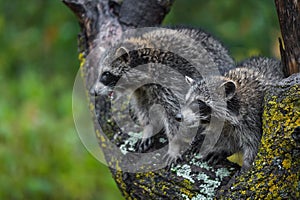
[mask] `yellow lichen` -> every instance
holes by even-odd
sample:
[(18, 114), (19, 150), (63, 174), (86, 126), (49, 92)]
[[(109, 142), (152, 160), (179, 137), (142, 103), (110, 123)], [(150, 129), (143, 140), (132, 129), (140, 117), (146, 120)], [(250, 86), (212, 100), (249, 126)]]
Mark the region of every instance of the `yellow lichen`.
[(101, 136), (101, 134), (99, 130), (97, 128), (96, 133), (97, 138), (100, 138)]
[(184, 187), (188, 189), (192, 189), (192, 184), (188, 179), (184, 179), (183, 182), (184, 183)]
[(282, 164), (284, 168), (288, 170), (289, 168), (290, 170), (291, 164), (291, 160), (290, 159), (287, 159), (283, 160)]
[(122, 176), (122, 171), (117, 171), (115, 176), (115, 180), (118, 184), (120, 188), (123, 193), (124, 197), (128, 199), (129, 198), (131, 197), (129, 195), (126, 191), (126, 183), (123, 181)]
[(246, 191), (244, 191), (240, 192), (244, 195), (246, 195)]
[(79, 53), (78, 58), (80, 62), (80, 68), (82, 68), (85, 63), (86, 60), (83, 53)]
[(194, 193), (193, 193), (187, 189), (185, 188), (180, 188), (180, 193), (183, 194), (187, 195), (190, 199), (194, 196)]
[(299, 187), (300, 183), (299, 179), (300, 175), (298, 171), (300, 163), (299, 159), (293, 159), (292, 151), (296, 144), (291, 135), (296, 127), (300, 126), (300, 89), (298, 85), (292, 86), (283, 93), (280, 91), (283, 96), (266, 96), (266, 101), (263, 114), (263, 135), (261, 141), (261, 143), (257, 157), (251, 170), (240, 176), (236, 182), (231, 187), (231, 192), (228, 196), (233, 199), (246, 199), (250, 197), (254, 199), (279, 199), (282, 197), (288, 196), (292, 199), (294, 198), (299, 199), (300, 195)]
[[(300, 126), (300, 117), (295, 121), (295, 125), (297, 126)], [(298, 114), (300, 115), (300, 113)]]
[(91, 112), (94, 112), (95, 106), (92, 102), (89, 104), (89, 108)]

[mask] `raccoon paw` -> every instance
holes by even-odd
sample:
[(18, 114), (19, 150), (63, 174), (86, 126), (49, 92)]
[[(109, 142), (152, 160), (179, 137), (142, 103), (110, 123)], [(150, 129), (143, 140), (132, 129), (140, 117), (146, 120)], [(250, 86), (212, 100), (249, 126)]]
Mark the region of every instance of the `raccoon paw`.
[(169, 169), (173, 166), (171, 165), (175, 165), (178, 164), (181, 160), (182, 162), (182, 156), (180, 154), (168, 153), (167, 154), (163, 156), (163, 160), (167, 161), (166, 162), (166, 170), (171, 170)]
[(152, 143), (152, 138), (148, 138), (146, 139), (139, 139), (139, 140), (136, 145), (136, 151), (140, 153), (142, 153), (146, 151), (151, 147)]
[(203, 155), (202, 161), (206, 161), (209, 165), (215, 165), (219, 163), (223, 160), (227, 158), (227, 153), (226, 155), (223, 153), (222, 153), (213, 152), (209, 153), (205, 155)]

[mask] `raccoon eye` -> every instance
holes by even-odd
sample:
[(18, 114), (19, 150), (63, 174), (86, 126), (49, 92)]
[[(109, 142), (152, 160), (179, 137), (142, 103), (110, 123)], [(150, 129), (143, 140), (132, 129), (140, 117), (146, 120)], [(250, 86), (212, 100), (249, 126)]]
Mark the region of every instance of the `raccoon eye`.
[(201, 100), (197, 100), (193, 102), (190, 106), (190, 107), (193, 111), (194, 112), (202, 113), (200, 114), (204, 116), (210, 115), (212, 110), (210, 106), (205, 103), (205, 102)]
[(100, 82), (104, 84), (106, 86), (112, 86), (116, 84), (119, 78), (120, 77), (116, 76), (110, 72), (108, 71), (104, 71), (106, 72), (103, 72), (100, 78)]
[(201, 100), (197, 100), (197, 102), (199, 107), (199, 111), (205, 115), (207, 115), (211, 114), (211, 110), (212, 111), (210, 106), (205, 103), (205, 102)]
[(197, 112), (204, 113), (202, 112), (207, 110), (207, 112), (210, 108), (204, 101), (200, 100), (195, 100), (197, 101), (193, 101), (190, 105), (190, 108), (194, 111), (192, 112)]
[(201, 100), (197, 100), (197, 105), (198, 103), (199, 108), (203, 108), (207, 107), (206, 103), (205, 102)]

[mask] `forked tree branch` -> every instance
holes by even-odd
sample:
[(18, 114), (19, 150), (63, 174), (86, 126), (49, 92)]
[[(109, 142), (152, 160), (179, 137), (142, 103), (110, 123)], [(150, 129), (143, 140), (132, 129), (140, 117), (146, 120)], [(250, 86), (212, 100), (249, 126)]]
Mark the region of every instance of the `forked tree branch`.
[[(299, 198), (299, 161), (293, 157), (299, 155), (293, 133), (296, 126), (300, 126), (299, 115), (300, 111), (297, 107), (297, 101), (300, 97), (300, 90), (295, 86), (300, 82), (296, 75), (290, 82), (282, 83), (286, 88), (275, 88), (267, 98), (264, 117), (263, 145), (253, 168), (243, 175), (231, 178), (240, 167), (228, 161), (224, 161), (220, 165), (210, 166), (203, 162), (195, 155), (189, 152), (184, 156), (184, 161), (170, 171), (163, 169), (148, 172), (130, 173), (123, 171), (120, 164), (133, 161), (130, 156), (115, 154), (111, 142), (119, 146), (122, 140), (116, 140), (119, 136), (120, 129), (112, 121), (109, 100), (104, 98), (96, 99), (95, 105), (90, 107), (93, 114), (96, 136), (111, 170), (113, 176), (123, 195), (127, 199), (200, 199), (213, 198), (218, 190), (227, 184), (230, 179), (234, 190), (223, 187), (219, 193), (220, 197), (226, 196), (235, 199), (243, 198), (282, 197)], [(159, 25), (170, 9), (173, 0), (116, 0), (62, 0), (77, 16), (81, 29), (79, 36), (79, 50), (82, 67), (81, 68), (86, 89), (89, 90), (97, 75), (97, 69), (102, 53), (120, 39), (123, 32), (130, 28)], [(299, 70), (299, 6), (298, 1), (287, 0), (287, 2), (278, 0), (280, 22), (286, 31), (282, 31), (286, 49), (281, 48), (283, 56), (283, 63), (287, 66), (286, 75)], [(283, 144), (282, 138), (286, 138), (291, 142), (281, 147), (287, 152), (277, 151), (278, 144)], [(278, 118), (274, 119), (274, 109), (284, 113), (292, 120), (288, 120), (277, 112)], [(292, 15), (290, 9), (298, 8), (298, 13)], [(291, 20), (285, 19), (283, 15), (293, 16)], [(270, 126), (278, 132), (271, 133)], [(285, 174), (286, 181), (282, 180), (282, 173)], [(278, 171), (279, 166), (285, 170)], [(273, 157), (275, 151), (278, 158)], [(287, 20), (289, 25), (284, 26)], [(293, 7), (292, 2), (297, 2)], [(288, 184), (293, 181), (293, 184)]]

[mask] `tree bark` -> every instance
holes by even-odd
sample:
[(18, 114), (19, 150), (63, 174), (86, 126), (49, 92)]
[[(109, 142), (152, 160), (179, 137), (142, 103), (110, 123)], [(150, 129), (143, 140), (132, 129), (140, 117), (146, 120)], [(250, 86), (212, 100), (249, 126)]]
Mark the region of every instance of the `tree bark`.
[(253, 166), (250, 170), (231, 179), (230, 188), (224, 187), (219, 191), (218, 198), (223, 199), (300, 199), (300, 189), (299, 185), (300, 181), (300, 121), (300, 73), (292, 75), (288, 78), (283, 80), (275, 87), (270, 90), (265, 98), (265, 104), (263, 116), (263, 135), (261, 141), (261, 145)]
[[(270, 111), (272, 103), (268, 100), (265, 108), (264, 121), (264, 146), (260, 149), (258, 158), (252, 170), (241, 176), (231, 177), (239, 170), (239, 166), (228, 161), (223, 162), (214, 166), (210, 166), (205, 163), (196, 155), (189, 151), (183, 157), (183, 162), (169, 170), (163, 169), (146, 172), (130, 173), (123, 170), (122, 165), (134, 162), (134, 157), (115, 152), (115, 148), (124, 145), (124, 141), (128, 140), (128, 135), (120, 130), (114, 122), (111, 115), (109, 98), (96, 98), (94, 103), (89, 98), (91, 113), (93, 114), (96, 137), (104, 154), (113, 176), (123, 195), (127, 199), (211, 199), (215, 197), (217, 191), (222, 187), (220, 194), (229, 196), (233, 198), (240, 197), (258, 197), (251, 189), (260, 188), (263, 192), (270, 191), (279, 193), (281, 189), (274, 184), (262, 185), (264, 180), (254, 181), (258, 177), (270, 175), (275, 178), (269, 181), (281, 180), (279, 175), (281, 171), (274, 173), (268, 173), (268, 168), (272, 169), (278, 165), (272, 151), (276, 151), (276, 143), (272, 146), (268, 146), (271, 138), (280, 143), (283, 134), (291, 140), (293, 128), (299, 125), (299, 120), (294, 121), (290, 120), (288, 124), (288, 129), (276, 134), (270, 133), (268, 124), (272, 124), (274, 120)], [(146, 1), (124, 0), (123, 2), (115, 0), (62, 0), (75, 13), (79, 21), (81, 29), (79, 36), (79, 56), (81, 63), (81, 71), (87, 92), (97, 77), (97, 68), (100, 58), (104, 51), (116, 43), (121, 37), (123, 32), (129, 28), (159, 25), (169, 10), (172, 4), (173, 0), (152, 0)], [(288, 193), (294, 197), (299, 197), (299, 191), (296, 187), (299, 182), (299, 162), (294, 159), (297, 155), (297, 147), (289, 150), (290, 157), (280, 157), (279, 161), (283, 167), (289, 168), (284, 171), (289, 179), (295, 178), (297, 182), (293, 185), (285, 184), (283, 180), (279, 182), (286, 186)], [(295, 98), (290, 99), (288, 95), (298, 95), (299, 91), (296, 86), (298, 82), (294, 80), (294, 85), (283, 91), (276, 88), (269, 98), (281, 95), (284, 91), (284, 97), (287, 101), (282, 100), (274, 103), (278, 106), (288, 107), (292, 103), (295, 109), (299, 103)], [(230, 184), (236, 186), (233, 191), (228, 191), (227, 184), (231, 178)], [(290, 117), (297, 118), (300, 112), (293, 113), (289, 110)], [(277, 120), (279, 129), (286, 118)], [(248, 190), (245, 186), (252, 183), (253, 188)], [(265, 158), (269, 161), (264, 163)]]
[(285, 76), (287, 77), (294, 73), (300, 72), (300, 4), (299, 0), (275, 0), (281, 31), (283, 39), (283, 43), (279, 38), (280, 45), (281, 59), (283, 64)]

